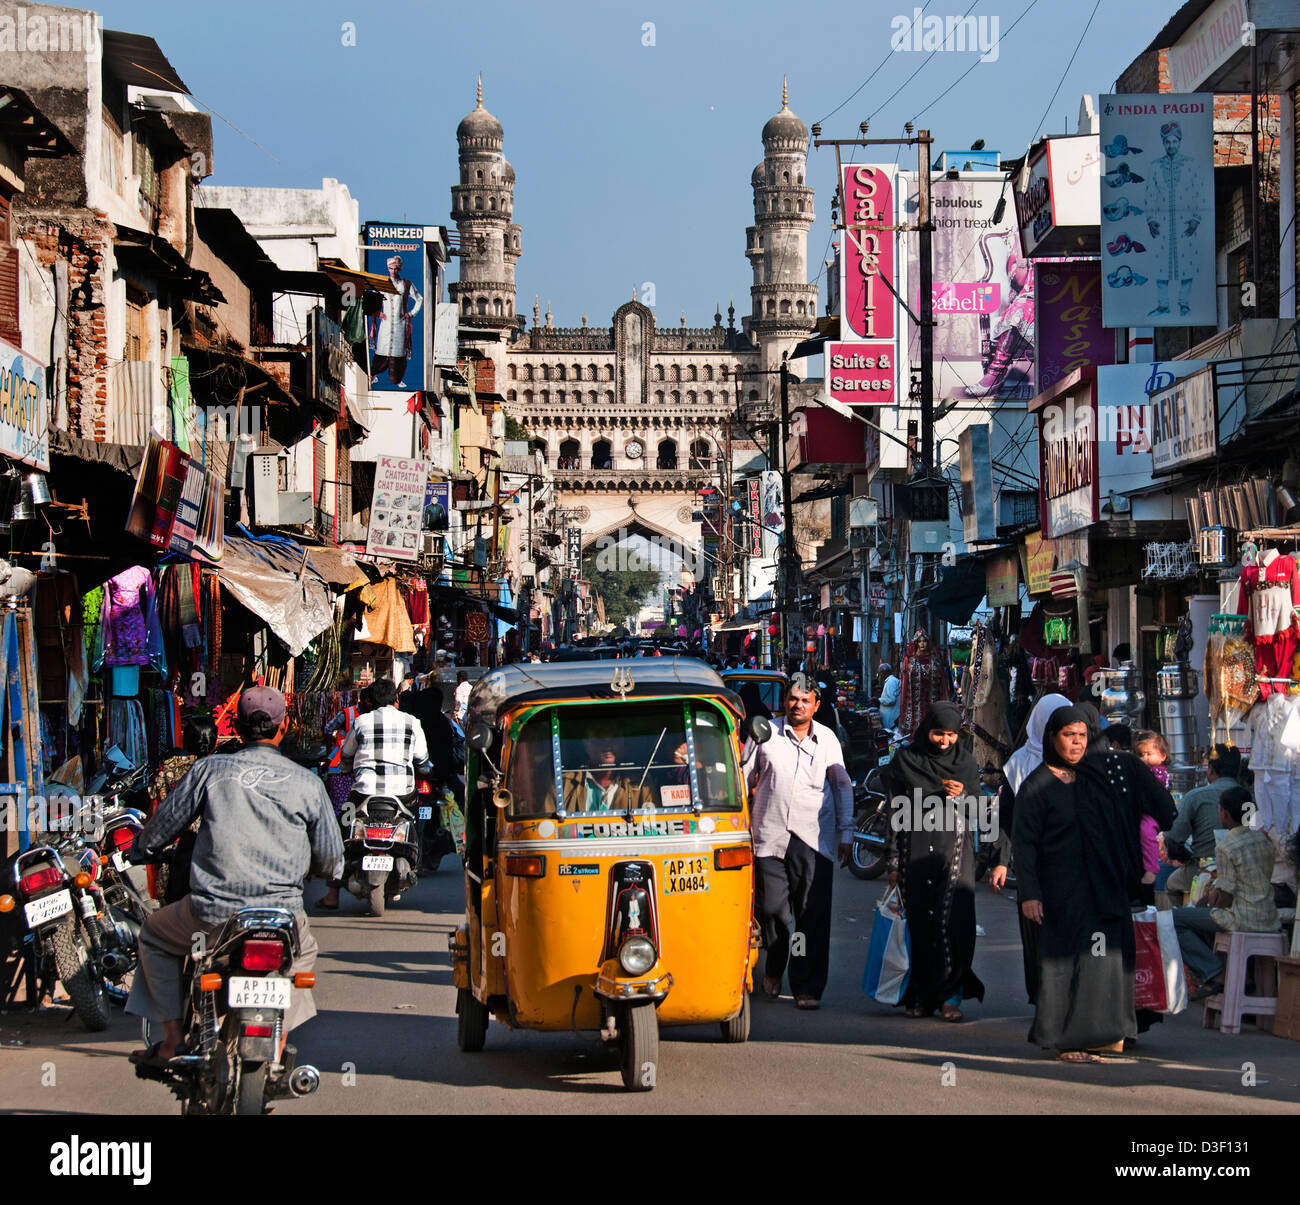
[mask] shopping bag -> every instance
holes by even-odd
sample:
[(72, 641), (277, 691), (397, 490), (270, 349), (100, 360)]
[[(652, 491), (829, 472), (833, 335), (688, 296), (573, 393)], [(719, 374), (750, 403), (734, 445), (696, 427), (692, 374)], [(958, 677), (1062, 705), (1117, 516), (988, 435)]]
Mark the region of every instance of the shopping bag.
[(906, 990), (910, 971), (910, 937), (899, 903), (896, 889), (891, 889), (876, 906), (862, 985), (864, 993), (878, 1002), (893, 1005), (901, 1001)]
[(1137, 956), (1134, 980), (1134, 1002), (1136, 1008), (1177, 1014), (1187, 1006), (1187, 989), (1182, 957), (1171, 912), (1148, 907), (1145, 912), (1133, 916)]
[(442, 808), (442, 823), (444, 828), (449, 831), (455, 844), (456, 851), (459, 855), (464, 856), (466, 832), (466, 822), (463, 814), (458, 804), (448, 795), (444, 793)]

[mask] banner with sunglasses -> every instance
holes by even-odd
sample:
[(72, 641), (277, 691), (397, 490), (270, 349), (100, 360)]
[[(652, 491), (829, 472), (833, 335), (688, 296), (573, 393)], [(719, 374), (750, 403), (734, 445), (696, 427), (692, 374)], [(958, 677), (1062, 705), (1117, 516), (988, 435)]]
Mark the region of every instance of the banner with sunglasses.
[(1216, 324), (1213, 140), (1213, 97), (1212, 93), (1104, 95), (1100, 98), (1100, 136), (1104, 161), (1100, 185), (1103, 319), (1106, 327), (1211, 326)]

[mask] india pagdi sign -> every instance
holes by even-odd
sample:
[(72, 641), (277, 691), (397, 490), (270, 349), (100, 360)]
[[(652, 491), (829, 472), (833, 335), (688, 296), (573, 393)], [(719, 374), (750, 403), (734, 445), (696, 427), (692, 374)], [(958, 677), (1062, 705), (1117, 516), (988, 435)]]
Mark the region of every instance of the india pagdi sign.
[(366, 551), (367, 555), (391, 560), (416, 561), (420, 555), (429, 465), (423, 460), (383, 456), (376, 463), (376, 477)]
[(1107, 95), (1100, 98), (1101, 141), (1104, 161), (1100, 184), (1103, 306), (1106, 327), (1179, 326), (1213, 326), (1216, 322), (1213, 142), (1213, 97), (1212, 93)]

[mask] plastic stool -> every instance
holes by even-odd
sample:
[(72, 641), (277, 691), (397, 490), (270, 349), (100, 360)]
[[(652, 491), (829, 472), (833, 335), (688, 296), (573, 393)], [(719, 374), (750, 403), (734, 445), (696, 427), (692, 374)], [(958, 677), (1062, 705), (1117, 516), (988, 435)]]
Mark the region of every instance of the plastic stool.
[[(1277, 1007), (1277, 958), (1287, 956), (1287, 945), (1282, 933), (1255, 933), (1231, 931), (1218, 933), (1214, 941), (1214, 952), (1226, 951), (1227, 955), (1224, 976), (1224, 990), (1204, 1000), (1203, 1027), (1214, 1028), (1213, 1014), (1220, 1014), (1219, 1029), (1223, 1034), (1236, 1034), (1240, 1032), (1243, 1014), (1255, 1015), (1259, 1028), (1271, 1030)], [(1245, 995), (1247, 965), (1250, 958), (1257, 958), (1254, 990), (1268, 994)]]

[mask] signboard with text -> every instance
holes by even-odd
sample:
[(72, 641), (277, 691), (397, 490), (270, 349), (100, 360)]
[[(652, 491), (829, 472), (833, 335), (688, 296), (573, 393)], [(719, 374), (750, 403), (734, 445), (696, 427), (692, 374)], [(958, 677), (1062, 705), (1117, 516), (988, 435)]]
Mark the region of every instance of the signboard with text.
[(425, 389), (426, 304), (430, 291), (423, 225), (371, 222), (364, 227), (367, 272), (387, 277), (396, 291), (377, 294), (383, 300), (379, 312), (366, 320), (370, 358), (370, 389), (409, 393)]
[(429, 466), (425, 460), (382, 456), (376, 462), (375, 483), (366, 550), (367, 555), (393, 560), (416, 561), (420, 555)]
[(1115, 334), (1103, 326), (1102, 318), (1100, 266), (1095, 261), (1035, 262), (1034, 275), (1037, 391), (1041, 393), (1077, 368), (1089, 365), (1110, 365), (1115, 359)]
[(8, 342), (0, 339), (0, 454), (44, 471), (50, 470), (49, 446), (50, 407), (44, 366)]
[(1218, 451), (1218, 420), (1214, 367), (1211, 363), (1151, 395), (1151, 436), (1152, 472), (1165, 473), (1186, 465), (1214, 458)]

